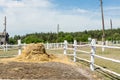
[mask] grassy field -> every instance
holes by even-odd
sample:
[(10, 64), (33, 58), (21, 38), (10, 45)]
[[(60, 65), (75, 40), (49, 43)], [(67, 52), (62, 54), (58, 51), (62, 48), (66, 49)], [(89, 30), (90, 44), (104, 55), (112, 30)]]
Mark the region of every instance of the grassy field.
[[(107, 60), (96, 58), (95, 59), (95, 64), (96, 64), (104, 68), (111, 70), (120, 74), (120, 64), (118, 63), (112, 62)], [(107, 49), (106, 47), (104, 52), (102, 52), (102, 48), (96, 48), (96, 54), (104, 57), (111, 58), (113, 59), (120, 60), (120, 49)], [(96, 68), (96, 72), (97, 72), (101, 73), (104, 77), (105, 76), (106, 79), (111, 80), (111, 79), (118, 80), (120, 79), (120, 77), (118, 77), (114, 75), (108, 73)], [(90, 60), (90, 54), (83, 53), (79, 52), (77, 52), (77, 56), (81, 58), (88, 59), (86, 60)], [(63, 50), (48, 50), (49, 53), (53, 53), (58, 54), (62, 53), (63, 55)], [(89, 47), (81, 47), (78, 49), (90, 52), (91, 50), (91, 48)], [(88, 67), (90, 66), (90, 64), (86, 62), (81, 60), (76, 60), (80, 63), (83, 64)], [(73, 51), (67, 50), (67, 54), (73, 54)], [(70, 58), (73, 59), (73, 57)]]
[[(103, 59), (95, 58), (95, 64), (96, 64), (102, 67), (116, 72), (120, 74), (120, 64), (118, 63), (113, 62), (109, 61)], [(103, 53), (101, 48), (96, 48), (96, 54), (102, 56), (115, 59), (120, 60), (120, 49), (105, 49), (105, 50)], [(17, 55), (18, 55), (18, 50), (8, 50), (7, 52), (1, 51), (0, 52), (0, 58), (8, 58), (13, 57)], [(98, 73), (99, 74), (103, 74), (101, 75), (105, 77), (105, 80), (112, 80), (110, 79), (116, 80), (120, 80), (120, 77), (116, 77), (115, 75), (112, 75), (103, 71), (99, 69), (97, 69), (94, 71)], [(77, 52), (77, 56), (81, 58), (83, 58), (89, 60), (90, 60), (90, 54), (80, 53), (82, 52)], [(55, 49), (57, 50), (47, 50), (47, 53), (58, 54), (63, 54), (63, 49), (59, 50)], [(84, 65), (84, 67), (89, 67), (90, 64), (86, 62), (81, 60), (77, 60), (77, 64), (79, 63)], [(91, 50), (91, 48), (89, 47), (82, 47), (78, 48), (78, 49), (90, 52)], [(73, 51), (68, 50), (67, 53), (68, 54), (73, 54)], [(73, 57), (69, 57), (72, 59), (73, 61)]]
[(8, 58), (13, 57), (17, 55), (18, 55), (18, 50), (10, 50), (6, 51), (0, 50), (0, 58)]

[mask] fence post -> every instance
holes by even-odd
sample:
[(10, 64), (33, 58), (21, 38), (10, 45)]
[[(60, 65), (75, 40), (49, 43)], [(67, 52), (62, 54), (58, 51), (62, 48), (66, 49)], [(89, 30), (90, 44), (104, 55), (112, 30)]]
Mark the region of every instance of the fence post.
[(59, 48), (59, 43), (56, 43), (56, 47)]
[(4, 49), (3, 49), (5, 53), (5, 45), (4, 43), (3, 46)]
[(24, 43), (23, 49), (25, 49), (26, 45), (26, 43)]
[(66, 56), (67, 52), (67, 40), (64, 40), (64, 53)]
[(51, 48), (53, 48), (53, 43), (51, 43)]
[(107, 47), (109, 45), (109, 41), (107, 41), (105, 43)]
[(56, 43), (53, 43), (54, 47), (55, 50), (56, 47)]
[(5, 49), (6, 52), (8, 50), (8, 46), (6, 42)]
[(61, 43), (61, 48), (63, 48), (63, 45), (62, 47), (63, 43)]
[(54, 48), (54, 46), (52, 42), (51, 44), (51, 48)]
[(22, 53), (21, 48), (21, 40), (18, 40), (18, 55), (21, 55), (21, 51)]
[(74, 60), (73, 58), (74, 62), (76, 62), (76, 50), (77, 48), (76, 44), (77, 46), (77, 42), (78, 41), (74, 40), (74, 45), (73, 43), (74, 50), (74, 54), (73, 52), (74, 56)]
[(52, 43), (50, 43), (50, 47), (52, 50)]
[(47, 41), (47, 49), (49, 49), (49, 43)]
[(103, 53), (105, 49), (104, 46), (104, 42), (102, 42), (102, 51)]
[(91, 44), (91, 59), (90, 68), (93, 72), (94, 70), (94, 57), (96, 49), (95, 44), (96, 44), (96, 40), (94, 39), (92, 39)]

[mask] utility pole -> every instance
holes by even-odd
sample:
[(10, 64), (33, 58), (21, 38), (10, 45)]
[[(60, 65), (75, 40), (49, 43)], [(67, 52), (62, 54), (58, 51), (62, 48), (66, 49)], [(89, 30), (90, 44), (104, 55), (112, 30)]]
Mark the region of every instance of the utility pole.
[(112, 19), (110, 19), (110, 20), (111, 32), (112, 30)]
[(103, 4), (102, 0), (100, 0), (101, 7), (101, 11), (102, 21), (102, 25), (103, 31), (102, 29), (103, 33), (102, 38), (103, 45), (105, 45), (105, 30), (104, 23), (104, 19), (103, 8)]
[(6, 15), (4, 18), (4, 26), (5, 28), (4, 28), (5, 40), (4, 44), (8, 43), (6, 41), (6, 27), (7, 22), (6, 19)]
[[(111, 32), (112, 34), (112, 19), (110, 19), (110, 20)], [(113, 43), (113, 38), (111, 38), (111, 39)]]
[(56, 42), (58, 42), (59, 32), (59, 24), (57, 24), (57, 38)]

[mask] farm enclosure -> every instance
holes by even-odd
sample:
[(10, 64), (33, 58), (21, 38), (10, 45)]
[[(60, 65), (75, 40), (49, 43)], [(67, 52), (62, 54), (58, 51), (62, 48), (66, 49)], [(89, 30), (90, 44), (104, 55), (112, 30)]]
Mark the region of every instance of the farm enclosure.
[[(119, 49), (106, 49), (106, 47), (104, 52), (101, 51), (101, 48), (96, 48), (96, 54), (99, 55), (106, 57), (107, 57), (119, 60)], [(95, 64), (97, 64), (107, 69), (109, 69), (118, 73), (119, 73), (119, 64), (114, 63), (104, 60), (95, 58)], [(57, 48), (53, 48), (56, 46), (52, 47), (51, 49), (47, 49), (47, 52), (50, 53), (60, 56), (60, 54), (63, 54), (63, 48), (60, 49), (56, 47)], [(84, 58), (88, 60), (90, 60), (90, 54), (88, 55), (81, 52), (77, 52), (77, 57)], [(86, 64), (89, 68), (89, 63), (83, 62), (85, 61), (77, 60), (76, 64), (81, 66), (78, 67), (86, 71), (86, 68), (88, 67), (82, 68), (80, 67), (83, 66), (79, 64)], [(83, 47), (78, 47), (79, 50), (87, 51), (90, 52), (91, 50), (91, 48), (90, 47), (86, 47), (82, 46)], [(73, 50), (67, 50), (67, 53), (68, 55), (71, 54), (71, 57), (68, 58), (71, 58), (73, 61), (73, 57), (72, 56), (74, 52)], [(109, 78), (115, 79), (119, 79), (119, 77), (113, 76), (115, 75), (111, 76), (110, 75), (112, 74), (108, 74), (106, 75), (110, 77)], [(90, 69), (87, 69), (90, 75), (91, 73), (92, 75), (90, 76), (94, 75), (92, 73), (94, 73), (88, 70)], [(9, 54), (10, 56), (10, 54), (6, 52), (4, 53), (5, 55)], [(101, 69), (97, 69), (96, 67), (96, 71), (99, 71)], [(65, 59), (61, 58), (62, 61), (65, 61), (63, 60)], [(74, 63), (71, 61), (70, 59), (70, 63)], [(71, 48), (73, 47), (68, 46)], [(16, 50), (15, 54), (17, 52)], [(64, 46), (59, 46), (62, 47)], [(100, 79), (102, 78), (101, 76)]]
[(18, 52), (16, 51), (9, 50), (6, 52), (1, 52), (0, 55), (1, 53), (0, 64), (0, 78), (3, 79), (46, 79), (50, 80), (51, 78), (51, 80), (56, 79), (60, 79), (64, 80), (69, 79), (89, 79), (93, 77), (94, 76), (89, 76), (92, 74), (86, 75), (84, 74), (80, 71), (84, 71), (85, 74), (85, 71), (76, 66), (73, 62), (69, 61), (66, 60), (68, 60), (66, 56), (62, 55), (63, 54), (56, 55), (54, 55), (59, 57), (59, 59), (55, 59), (54, 61), (29, 61), (29, 59), (26, 61), (22, 60), (22, 61), (18, 59), (14, 56), (18, 56), (19, 57), (16, 53)]

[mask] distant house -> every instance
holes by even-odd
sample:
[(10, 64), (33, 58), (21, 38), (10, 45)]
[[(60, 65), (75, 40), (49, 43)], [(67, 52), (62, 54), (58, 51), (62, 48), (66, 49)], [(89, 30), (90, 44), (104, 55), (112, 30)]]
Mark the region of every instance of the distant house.
[(4, 31), (2, 32), (0, 32), (0, 45), (8, 43), (9, 37), (9, 35), (6, 31), (6, 15), (4, 18)]
[(7, 32), (5, 35), (5, 32), (0, 32), (0, 43), (1, 45), (4, 44), (8, 43), (9, 38), (9, 34)]

